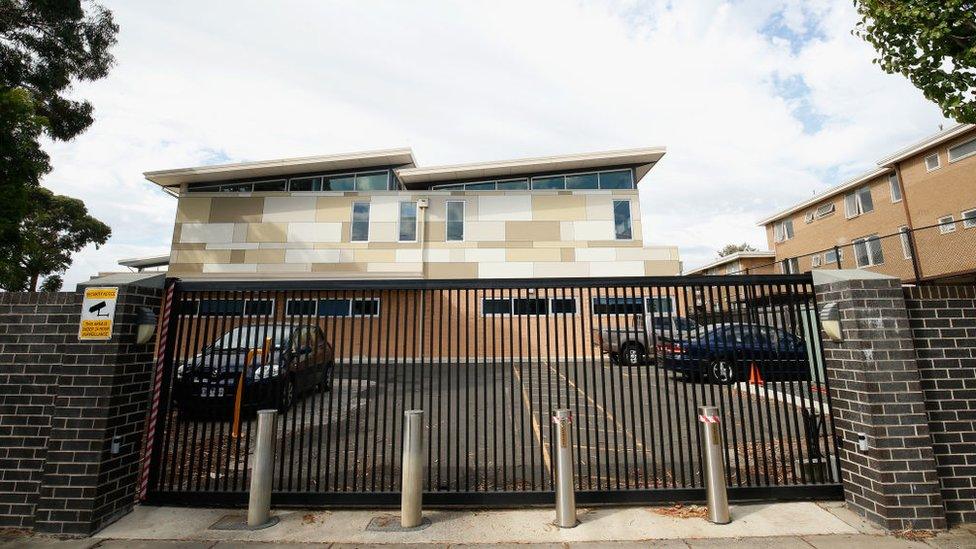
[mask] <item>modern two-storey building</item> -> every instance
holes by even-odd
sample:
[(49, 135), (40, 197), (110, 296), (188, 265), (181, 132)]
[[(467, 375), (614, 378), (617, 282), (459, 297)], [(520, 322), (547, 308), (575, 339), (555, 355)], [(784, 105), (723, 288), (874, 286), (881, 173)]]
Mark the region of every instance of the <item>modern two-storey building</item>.
[(680, 262), (676, 246), (644, 246), (637, 188), (665, 153), (663, 148), (640, 149), (434, 167), (418, 167), (409, 148), (148, 172), (145, 176), (178, 199), (168, 275), (185, 279), (262, 279), (422, 278), (433, 279), (585, 277), (679, 274)]

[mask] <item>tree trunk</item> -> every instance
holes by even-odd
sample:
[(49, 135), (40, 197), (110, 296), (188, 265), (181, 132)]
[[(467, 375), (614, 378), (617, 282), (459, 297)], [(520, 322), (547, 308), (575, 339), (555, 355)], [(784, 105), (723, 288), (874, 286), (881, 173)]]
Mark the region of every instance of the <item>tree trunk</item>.
[(32, 273), (31, 276), (28, 291), (33, 292), (37, 292), (37, 285), (39, 277), (39, 273)]

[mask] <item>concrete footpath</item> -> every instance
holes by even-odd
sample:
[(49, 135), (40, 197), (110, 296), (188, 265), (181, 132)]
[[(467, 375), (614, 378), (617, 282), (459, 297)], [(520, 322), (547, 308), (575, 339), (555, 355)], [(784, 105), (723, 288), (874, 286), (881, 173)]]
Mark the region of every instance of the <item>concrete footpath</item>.
[(315, 511), (281, 510), (274, 512), (282, 521), (272, 528), (253, 532), (210, 529), (212, 525), (228, 515), (241, 515), (241, 510), (158, 507), (141, 506), (92, 538), (63, 540), (41, 536), (12, 535), (0, 538), (0, 547), (87, 549), (133, 548), (210, 549), (281, 547), (300, 549), (388, 547), (444, 548), (509, 547), (543, 547), (547, 548), (598, 547), (733, 548), (744, 547), (842, 549), (867, 548), (976, 548), (976, 527), (957, 529), (930, 537), (915, 531), (901, 538), (883, 533), (846, 510), (841, 503), (797, 502), (732, 506), (733, 523), (715, 526), (701, 518), (701, 510), (693, 507), (617, 507), (580, 510), (580, 526), (563, 530), (552, 525), (552, 509), (427, 511), (432, 523), (427, 529), (409, 532), (374, 531), (366, 528), (377, 516), (396, 522), (395, 517), (384, 511), (350, 510)]

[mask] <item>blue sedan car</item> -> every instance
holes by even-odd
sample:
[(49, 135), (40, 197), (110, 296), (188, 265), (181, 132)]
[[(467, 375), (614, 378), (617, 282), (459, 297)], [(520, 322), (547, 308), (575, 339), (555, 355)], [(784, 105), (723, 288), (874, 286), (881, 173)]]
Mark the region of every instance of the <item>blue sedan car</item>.
[(691, 378), (725, 384), (748, 380), (753, 366), (764, 381), (810, 380), (810, 368), (805, 344), (803, 340), (780, 329), (754, 324), (717, 324), (708, 326), (660, 349), (663, 367)]

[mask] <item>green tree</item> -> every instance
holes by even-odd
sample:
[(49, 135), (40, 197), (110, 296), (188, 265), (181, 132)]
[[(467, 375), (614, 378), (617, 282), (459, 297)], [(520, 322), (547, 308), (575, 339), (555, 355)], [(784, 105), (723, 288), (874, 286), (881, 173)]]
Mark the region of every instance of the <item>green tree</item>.
[(718, 251), (718, 257), (725, 257), (732, 254), (743, 251), (756, 251), (756, 248), (747, 243), (744, 242), (740, 244), (728, 244)]
[(109, 11), (87, 0), (0, 0), (0, 270), (17, 270), (12, 264), (21, 253), (18, 249), (23, 219), (33, 209), (29, 202), (43, 175), (50, 171), (49, 158), (40, 147), (39, 140), (43, 134), (54, 140), (69, 140), (85, 130), (92, 122), (92, 105), (87, 101), (67, 98), (73, 82), (94, 80), (105, 77), (114, 60), (108, 51), (115, 42), (118, 29)]
[(55, 194), (41, 187), (31, 190), (31, 196), (28, 202), (32, 207), (20, 225), (19, 245), (15, 248), (16, 252), (10, 261), (0, 265), (0, 286), (7, 291), (36, 291), (39, 278), (47, 276), (46, 285), (56, 273), (62, 273), (71, 265), (71, 254), (90, 244), (103, 245), (111, 234), (110, 227), (89, 215), (84, 203), (80, 200)]
[(47, 276), (39, 288), (39, 291), (44, 292), (58, 292), (62, 289), (63, 283), (63, 279), (60, 275), (54, 275)]
[(878, 51), (878, 57), (873, 61), (889, 74), (902, 74), (930, 100), (938, 104), (945, 116), (961, 122), (976, 123), (976, 3), (972, 0), (854, 0), (860, 19), (853, 32), (871, 44)]

